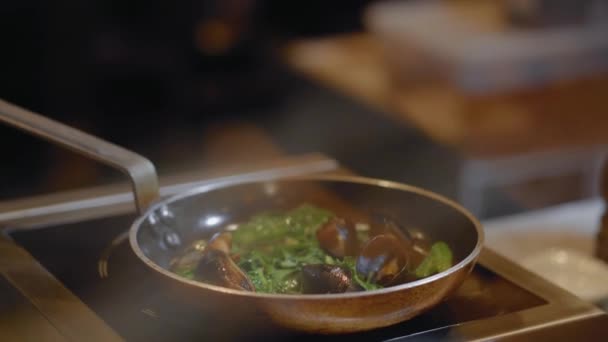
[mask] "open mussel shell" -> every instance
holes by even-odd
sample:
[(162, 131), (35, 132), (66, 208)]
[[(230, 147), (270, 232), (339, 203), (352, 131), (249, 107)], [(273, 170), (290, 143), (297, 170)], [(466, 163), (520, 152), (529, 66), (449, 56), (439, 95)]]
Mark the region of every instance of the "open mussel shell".
[(247, 291), (255, 291), (255, 287), (248, 277), (232, 259), (229, 254), (231, 246), (232, 238), (230, 233), (218, 233), (211, 238), (203, 251), (202, 256), (194, 272), (197, 279), (215, 285), (227, 287), (233, 289)]
[(355, 256), (359, 250), (359, 241), (353, 223), (345, 219), (333, 217), (329, 220), (317, 230), (316, 234), (319, 244), (324, 251), (334, 257), (341, 258), (348, 256)]
[(375, 236), (383, 234), (390, 234), (400, 239), (403, 243), (408, 244), (412, 244), (415, 239), (412, 235), (410, 231), (401, 225), (398, 220), (391, 216), (386, 214), (372, 213), (371, 218), (372, 223), (371, 225), (370, 236)]
[(392, 234), (380, 234), (370, 239), (364, 244), (356, 261), (356, 271), (362, 276), (368, 280), (380, 285), (387, 286), (393, 285), (407, 269), (409, 258), (409, 253), (408, 246), (404, 244), (402, 240)]

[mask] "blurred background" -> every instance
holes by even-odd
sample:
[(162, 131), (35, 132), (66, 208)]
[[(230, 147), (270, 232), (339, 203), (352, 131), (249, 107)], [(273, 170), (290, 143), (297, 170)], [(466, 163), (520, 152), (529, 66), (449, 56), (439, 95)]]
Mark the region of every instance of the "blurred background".
[[(428, 188), (457, 200), (485, 219), (597, 196), (608, 131), (608, 0), (383, 1), (348, 0), (292, 2), (269, 0), (177, 1), (135, 0), (47, 1), (43, 0), (4, 1), (0, 7), (0, 97), (97, 135), (149, 157), (163, 175), (195, 169), (244, 164), (280, 156), (310, 152), (326, 153), (361, 175), (390, 179)], [(0, 200), (115, 182), (123, 177), (97, 164), (4, 126), (0, 128), (3, 158), (0, 170)]]

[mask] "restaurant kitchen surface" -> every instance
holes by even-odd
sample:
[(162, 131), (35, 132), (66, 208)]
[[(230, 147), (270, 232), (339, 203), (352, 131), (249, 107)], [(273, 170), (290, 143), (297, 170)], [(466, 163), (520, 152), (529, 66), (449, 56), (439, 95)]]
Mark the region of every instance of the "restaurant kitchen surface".
[[(32, 1), (6, 2), (0, 5), (1, 71), (0, 98), (103, 138), (149, 158), (158, 170), (162, 196), (228, 179), (246, 181), (256, 177), (283, 177), (314, 174), (357, 175), (411, 184), (453, 199), (472, 212), (483, 223), (486, 239), (477, 264), (459, 289), (442, 303), (410, 321), (361, 333), (313, 338), (362, 338), (368, 340), (578, 339), (599, 340), (608, 332), (603, 308), (608, 307), (608, 228), (602, 234), (605, 188), (601, 183), (608, 139), (608, 59), (608, 9), (604, 1), (341, 1), (289, 4), (278, 1), (180, 1), (176, 3), (91, 1), (86, 3)], [(163, 283), (132, 254), (124, 235), (136, 215), (126, 178), (111, 169), (4, 124), (0, 130), (4, 156), (0, 173), (1, 282), (0, 333), (1, 340), (87, 340), (304, 339), (313, 337), (278, 327), (258, 316), (241, 323), (225, 321), (167, 297)]]

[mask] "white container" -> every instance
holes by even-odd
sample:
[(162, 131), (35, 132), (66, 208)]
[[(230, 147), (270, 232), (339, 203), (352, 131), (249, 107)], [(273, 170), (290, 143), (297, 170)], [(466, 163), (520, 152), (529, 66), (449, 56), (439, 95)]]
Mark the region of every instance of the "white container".
[(383, 42), (389, 63), (398, 69), (402, 79), (426, 77), (446, 79), (465, 93), (486, 94), (539, 86), (560, 80), (574, 79), (608, 71), (608, 26), (601, 23), (595, 25), (566, 27), (555, 29), (515, 29), (508, 25), (505, 11), (493, 2), (480, 1), (476, 2), (424, 1), (404, 2), (391, 1), (378, 3), (369, 7), (365, 15), (365, 23), (368, 29)]

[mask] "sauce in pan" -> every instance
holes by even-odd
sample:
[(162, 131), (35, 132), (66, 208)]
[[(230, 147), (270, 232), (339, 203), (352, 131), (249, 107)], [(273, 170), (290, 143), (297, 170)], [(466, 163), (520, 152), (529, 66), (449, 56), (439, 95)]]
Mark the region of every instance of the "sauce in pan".
[(345, 218), (338, 217), (329, 211), (309, 204), (304, 204), (285, 212), (266, 212), (253, 216), (245, 223), (234, 225), (206, 240), (195, 241), (172, 262), (171, 270), (183, 277), (238, 290), (288, 294), (337, 293), (372, 290), (404, 283), (429, 276), (452, 267), (452, 253), (448, 245), (441, 241), (433, 242), (414, 238), (395, 221), (387, 218), (377, 218), (371, 222), (352, 222)]

